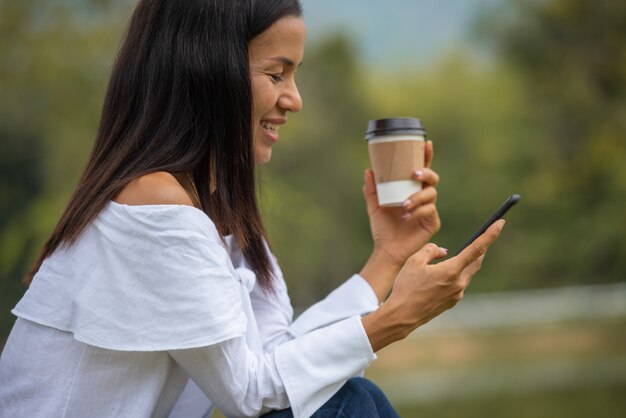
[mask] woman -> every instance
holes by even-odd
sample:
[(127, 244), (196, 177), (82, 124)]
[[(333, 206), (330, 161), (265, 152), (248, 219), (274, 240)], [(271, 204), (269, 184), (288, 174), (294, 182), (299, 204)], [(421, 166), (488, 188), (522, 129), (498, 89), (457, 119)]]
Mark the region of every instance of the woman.
[[(430, 262), (445, 255), (446, 251), (427, 242), (440, 226), (435, 206), (438, 177), (429, 167), (414, 175), (427, 186), (400, 209), (379, 208), (371, 172), (366, 170), (364, 191), (375, 247), (363, 270), (294, 321), (281, 271), (270, 252), (256, 202), (254, 166), (268, 162), (288, 113), (300, 111), (302, 104), (294, 79), (303, 55), (305, 32), (298, 0), (141, 0), (137, 6), (112, 73), (94, 149), (76, 191), (27, 279), (32, 284), (13, 312), (18, 317), (0, 361), (0, 410), (4, 416), (128, 417), (207, 416), (215, 405), (228, 416), (360, 416), (397, 416), (381, 391), (365, 379), (354, 378), (374, 360), (376, 351), (406, 335), (457, 302), (503, 225), (499, 222), (460, 255), (432, 266)], [(427, 144), (428, 167), (433, 147)]]

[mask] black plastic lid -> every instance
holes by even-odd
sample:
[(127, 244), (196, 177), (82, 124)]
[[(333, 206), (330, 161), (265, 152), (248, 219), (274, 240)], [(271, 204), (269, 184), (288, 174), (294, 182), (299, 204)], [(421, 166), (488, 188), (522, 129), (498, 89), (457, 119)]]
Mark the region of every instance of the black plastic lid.
[(425, 135), (426, 132), (418, 118), (411, 118), (399, 117), (397, 118), (390, 118), (370, 120), (367, 126), (367, 130), (365, 135), (365, 139), (368, 140), (378, 136), (402, 134), (410, 134)]

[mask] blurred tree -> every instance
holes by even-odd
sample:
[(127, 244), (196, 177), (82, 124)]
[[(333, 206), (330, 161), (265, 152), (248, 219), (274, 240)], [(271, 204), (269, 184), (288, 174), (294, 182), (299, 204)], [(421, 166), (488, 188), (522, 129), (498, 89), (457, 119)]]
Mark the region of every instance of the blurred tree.
[(624, 137), (626, 125), (626, 3), (609, 0), (561, 0), (541, 1), (518, 1), (518, 12), (515, 20), (499, 20), (497, 16), (491, 16), (490, 38), (496, 39), (503, 56), (520, 71), (525, 80), (529, 112), (537, 125), (544, 128), (532, 142), (542, 153), (537, 159), (531, 181), (537, 185), (538, 194), (528, 196), (536, 206), (535, 226), (545, 217), (551, 220), (552, 257), (546, 257), (544, 273), (556, 279), (596, 282), (624, 280), (626, 269), (626, 226), (623, 213), (626, 202), (626, 144)]
[[(0, 294), (0, 307), (4, 308), (13, 305), (22, 293), (23, 289), (18, 278), (23, 272), (23, 266), (30, 262), (29, 251), (35, 239), (34, 234), (28, 230), (20, 232), (11, 227), (22, 216), (23, 212), (37, 197), (41, 193), (43, 185), (42, 160), (44, 154), (41, 150), (42, 144), (39, 137), (31, 135), (27, 132), (21, 132), (10, 129), (5, 121), (0, 120), (0, 196), (0, 286), (2, 290)], [(7, 315), (0, 315), (0, 334), (7, 330), (13, 320), (4, 321)]]
[(121, 14), (128, 15), (129, 0), (92, 0), (86, 1), (64, 0), (49, 2), (42, 0), (0, 0), (0, 174), (0, 285), (2, 289), (0, 300), (0, 334), (5, 335), (14, 320), (8, 312), (24, 291), (20, 278), (51, 231), (76, 182), (87, 156), (95, 134), (107, 74), (123, 29)]

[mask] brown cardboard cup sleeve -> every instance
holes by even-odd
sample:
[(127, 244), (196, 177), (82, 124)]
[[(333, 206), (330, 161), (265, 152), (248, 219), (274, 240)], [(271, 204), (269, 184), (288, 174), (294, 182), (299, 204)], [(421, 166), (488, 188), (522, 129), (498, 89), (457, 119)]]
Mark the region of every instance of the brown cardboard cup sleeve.
[(393, 141), (393, 137), (387, 137), (381, 140), (371, 140), (368, 144), (370, 159), (375, 179), (380, 206), (399, 206), (411, 195), (421, 190), (421, 183), (412, 179), (411, 172), (424, 168), (424, 152), (425, 142), (421, 136), (409, 139), (405, 138)]

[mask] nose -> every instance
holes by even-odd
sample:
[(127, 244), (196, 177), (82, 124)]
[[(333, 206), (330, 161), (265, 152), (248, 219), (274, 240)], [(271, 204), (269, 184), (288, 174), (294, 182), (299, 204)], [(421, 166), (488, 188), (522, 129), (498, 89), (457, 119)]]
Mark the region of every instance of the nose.
[(299, 112), (302, 107), (302, 99), (299, 92), (295, 81), (292, 81), (285, 89), (280, 96), (278, 102), (278, 106), (281, 108), (291, 112)]

